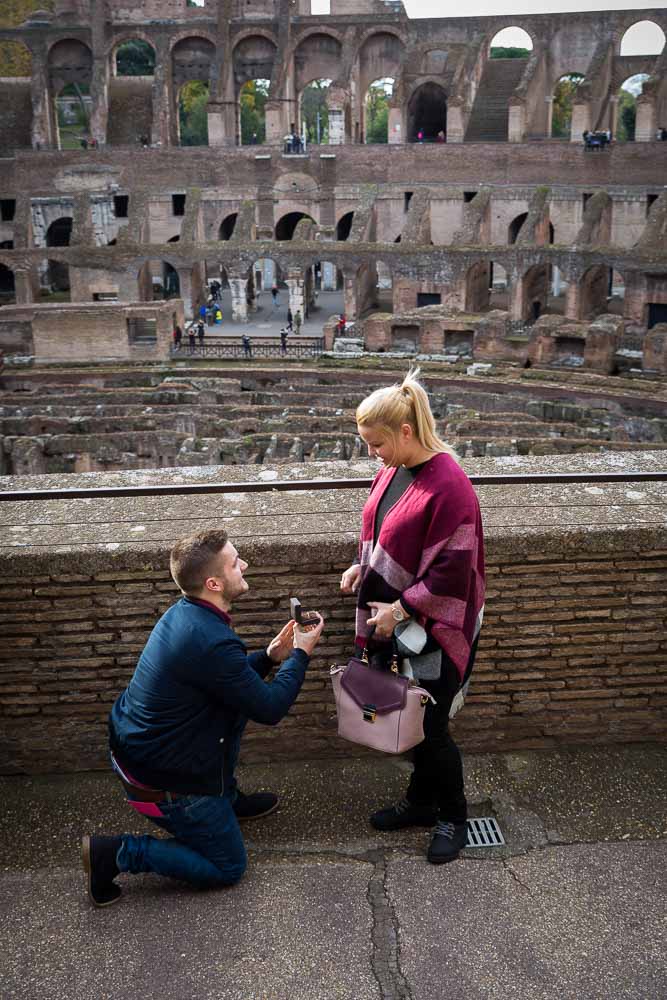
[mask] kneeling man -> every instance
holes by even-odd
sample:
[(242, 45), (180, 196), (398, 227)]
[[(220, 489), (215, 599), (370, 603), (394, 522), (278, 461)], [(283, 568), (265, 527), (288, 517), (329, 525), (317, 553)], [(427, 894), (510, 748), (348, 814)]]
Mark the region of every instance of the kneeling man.
[[(114, 878), (121, 872), (152, 872), (183, 880), (197, 887), (232, 885), (242, 877), (248, 862), (238, 820), (265, 815), (277, 807), (277, 797), (270, 793), (242, 794), (234, 777), (242, 732), (247, 719), (270, 725), (278, 723), (295, 701), (303, 682), (309, 659), (320, 637), (324, 620), (307, 632), (290, 620), (264, 650), (247, 655), (246, 647), (233, 630), (229, 613), (233, 601), (249, 589), (243, 575), (247, 568), (224, 530), (207, 530), (179, 541), (171, 551), (170, 572), (184, 596), (158, 620), (140, 657), (132, 679), (113, 705), (109, 722), (112, 763), (133, 807), (171, 835), (171, 839), (126, 834), (114, 837), (84, 836), (82, 846), (90, 898), (96, 906), (111, 905), (122, 893)], [(263, 680), (279, 662), (281, 666), (270, 684)]]

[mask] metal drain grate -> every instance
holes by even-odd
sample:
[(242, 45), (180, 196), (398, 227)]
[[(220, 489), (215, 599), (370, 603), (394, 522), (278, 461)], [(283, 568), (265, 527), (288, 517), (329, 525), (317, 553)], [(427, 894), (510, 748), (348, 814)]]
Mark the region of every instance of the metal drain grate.
[(468, 839), (466, 845), (467, 848), (491, 847), (502, 846), (505, 844), (504, 838), (495, 818), (491, 817), (476, 818), (467, 819), (468, 831)]

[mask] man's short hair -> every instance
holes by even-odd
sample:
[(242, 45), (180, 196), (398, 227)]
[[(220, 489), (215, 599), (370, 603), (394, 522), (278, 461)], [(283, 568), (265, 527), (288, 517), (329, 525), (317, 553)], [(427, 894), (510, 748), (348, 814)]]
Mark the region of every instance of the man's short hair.
[(186, 594), (197, 594), (203, 589), (205, 581), (210, 574), (213, 563), (228, 541), (228, 532), (224, 529), (209, 529), (194, 534), (179, 540), (173, 547), (170, 554), (170, 572), (178, 587)]

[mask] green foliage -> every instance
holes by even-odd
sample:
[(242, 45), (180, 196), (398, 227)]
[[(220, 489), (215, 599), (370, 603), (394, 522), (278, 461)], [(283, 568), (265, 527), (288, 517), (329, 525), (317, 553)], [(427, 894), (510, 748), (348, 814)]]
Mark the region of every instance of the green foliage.
[(180, 142), (181, 146), (193, 146), (208, 145), (208, 124), (206, 106), (209, 99), (208, 85), (200, 81), (190, 81), (181, 88), (179, 99), (179, 112)]
[(319, 137), (321, 145), (328, 143), (328, 117), (327, 98), (330, 82), (325, 80), (317, 80), (308, 85), (303, 92), (301, 108), (302, 108), (302, 119), (306, 126), (307, 139), (309, 143), (316, 143), (318, 138), (317, 119), (318, 111), (320, 116), (319, 121)]
[(155, 53), (151, 46), (145, 41), (138, 39), (132, 39), (120, 45), (116, 52), (116, 71), (119, 76), (149, 76), (154, 74), (155, 64)]
[(568, 138), (570, 134), (574, 98), (578, 88), (584, 79), (583, 75), (574, 73), (566, 76), (561, 79), (555, 89), (553, 99), (552, 138)]
[(371, 86), (367, 95), (366, 138), (366, 143), (388, 143), (389, 98), (383, 86)]
[(490, 57), (493, 59), (500, 59), (513, 58), (522, 59), (529, 58), (532, 50), (518, 47), (505, 47), (499, 46), (491, 48), (490, 53)]
[(31, 74), (31, 57), (27, 48), (19, 42), (7, 41), (0, 41), (0, 77), (7, 77), (11, 78), (22, 77), (29, 77)]
[(617, 139), (621, 141), (633, 141), (635, 138), (636, 116), (636, 99), (632, 94), (622, 88), (619, 92), (618, 109)]
[(243, 145), (253, 144), (253, 136), (256, 136), (256, 144), (265, 142), (266, 132), (265, 107), (269, 90), (269, 80), (252, 80), (245, 83), (241, 89), (240, 98), (241, 141)]

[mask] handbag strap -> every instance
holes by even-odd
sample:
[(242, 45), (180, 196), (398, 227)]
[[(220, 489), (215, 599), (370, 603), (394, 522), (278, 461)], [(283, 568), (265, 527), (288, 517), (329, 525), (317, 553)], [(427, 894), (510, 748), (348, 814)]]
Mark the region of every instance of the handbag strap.
[[(396, 636), (392, 632), (392, 653), (390, 667), (392, 673), (399, 674), (399, 669), (398, 660), (399, 660)], [(369, 663), (368, 644), (372, 638), (376, 630), (376, 626), (374, 624), (371, 628), (366, 640), (366, 643), (362, 652), (361, 657), (362, 661), (368, 665)]]

